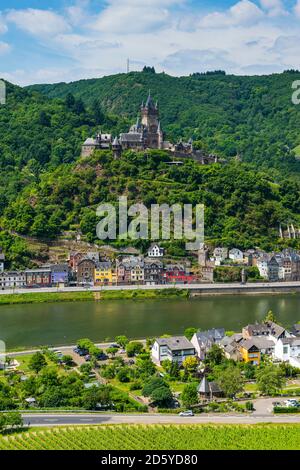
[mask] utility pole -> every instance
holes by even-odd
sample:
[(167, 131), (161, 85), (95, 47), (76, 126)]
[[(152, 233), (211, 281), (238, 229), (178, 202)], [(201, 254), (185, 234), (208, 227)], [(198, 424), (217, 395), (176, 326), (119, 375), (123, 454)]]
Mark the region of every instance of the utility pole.
[(131, 72), (130, 71), (130, 60), (128, 57), (127, 62), (127, 73)]

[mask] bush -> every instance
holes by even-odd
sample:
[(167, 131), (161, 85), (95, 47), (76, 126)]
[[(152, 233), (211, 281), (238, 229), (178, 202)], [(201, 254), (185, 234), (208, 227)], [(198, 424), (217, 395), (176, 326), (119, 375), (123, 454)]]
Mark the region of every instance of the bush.
[(245, 407), (247, 411), (252, 411), (254, 410), (254, 406), (252, 402), (246, 402)]
[(278, 414), (291, 413), (295, 414), (300, 413), (300, 408), (290, 407), (274, 407), (273, 412), (274, 410), (274, 413)]

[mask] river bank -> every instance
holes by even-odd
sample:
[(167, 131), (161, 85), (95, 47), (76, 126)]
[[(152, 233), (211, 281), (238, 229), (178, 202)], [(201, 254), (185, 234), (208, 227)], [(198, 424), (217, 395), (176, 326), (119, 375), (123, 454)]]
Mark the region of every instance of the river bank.
[(178, 289), (170, 288), (168, 289), (152, 289), (112, 290), (94, 291), (96, 290), (82, 291), (36, 292), (16, 293), (0, 294), (0, 305), (32, 304), (37, 303), (75, 302), (90, 301), (121, 300), (148, 300), (179, 299), (189, 299), (189, 291), (186, 289)]
[(85, 288), (81, 287), (67, 287), (59, 289), (54, 288), (26, 289), (22, 289), (6, 291), (0, 291), (0, 305), (28, 304), (41, 303), (66, 302), (96, 301), (117, 300), (139, 300), (184, 299), (195, 298), (204, 296), (247, 295), (267, 295), (295, 294), (300, 293), (300, 282), (279, 282), (275, 283), (251, 283), (243, 285), (241, 284), (210, 284), (176, 285), (172, 286), (168, 285), (144, 286), (135, 285), (117, 286), (109, 286)]

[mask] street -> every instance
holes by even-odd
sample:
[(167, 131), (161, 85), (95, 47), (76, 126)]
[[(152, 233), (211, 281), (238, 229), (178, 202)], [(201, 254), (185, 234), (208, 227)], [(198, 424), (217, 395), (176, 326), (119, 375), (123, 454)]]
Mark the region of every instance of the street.
[(248, 424), (271, 423), (295, 423), (300, 424), (300, 415), (288, 415), (256, 414), (203, 414), (192, 417), (185, 418), (178, 415), (148, 414), (111, 414), (89, 413), (73, 414), (69, 413), (63, 414), (51, 414), (23, 413), (24, 424), (36, 427), (50, 427), (55, 426), (78, 425), (121, 424), (180, 424)]

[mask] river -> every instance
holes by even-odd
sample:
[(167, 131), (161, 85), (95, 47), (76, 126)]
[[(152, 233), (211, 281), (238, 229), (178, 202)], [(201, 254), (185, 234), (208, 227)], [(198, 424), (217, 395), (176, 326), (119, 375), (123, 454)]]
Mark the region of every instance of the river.
[(204, 329), (215, 327), (223, 327), (227, 330), (239, 331), (245, 325), (251, 322), (261, 321), (269, 310), (273, 311), (281, 323), (287, 327), (300, 320), (300, 294), (283, 294), (285, 295), (221, 296), (211, 296), (199, 298), (194, 300), (132, 301), (115, 301), (33, 304), (20, 305), (0, 306), (0, 339), (6, 343), (7, 349), (38, 347), (44, 345), (53, 346), (74, 344), (78, 338), (87, 337), (95, 341), (111, 340), (117, 335), (123, 334), (131, 338), (143, 338), (166, 334), (182, 334), (187, 327), (198, 327)]

